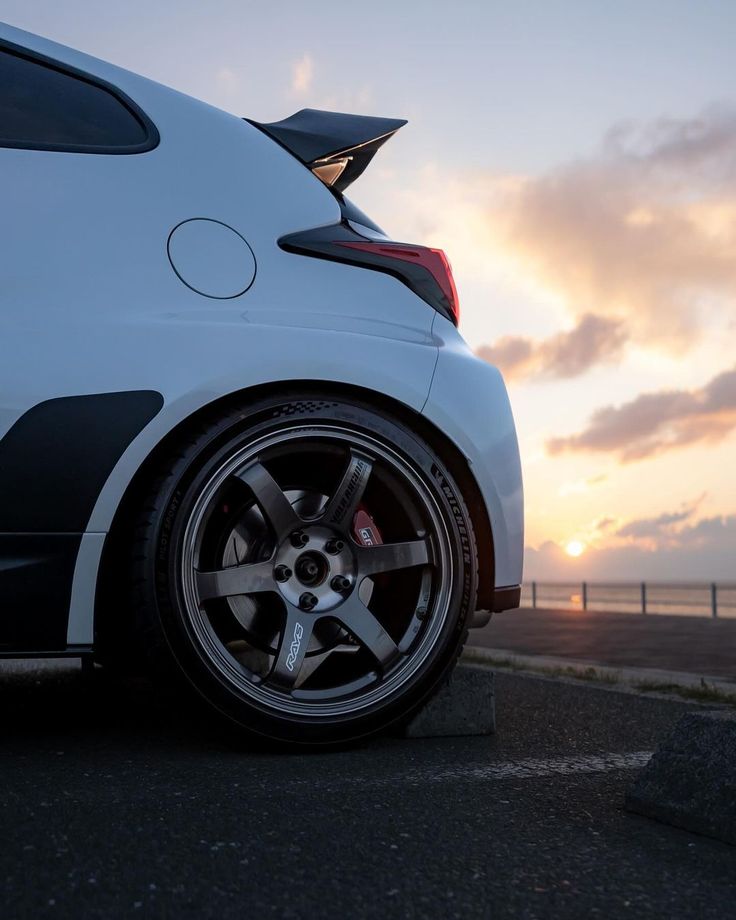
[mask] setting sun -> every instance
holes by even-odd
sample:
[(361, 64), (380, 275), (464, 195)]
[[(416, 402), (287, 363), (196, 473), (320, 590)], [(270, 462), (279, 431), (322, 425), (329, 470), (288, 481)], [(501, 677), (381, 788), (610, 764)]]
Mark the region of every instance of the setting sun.
[(579, 557), (584, 551), (586, 547), (584, 543), (578, 540), (572, 540), (565, 546), (565, 552), (572, 557)]

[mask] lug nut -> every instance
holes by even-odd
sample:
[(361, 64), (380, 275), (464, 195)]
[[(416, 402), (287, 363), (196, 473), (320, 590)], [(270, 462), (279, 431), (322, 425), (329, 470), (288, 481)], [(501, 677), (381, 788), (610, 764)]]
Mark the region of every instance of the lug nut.
[(317, 605), (318, 601), (316, 596), (309, 592), (304, 592), (299, 599), (299, 605), (301, 609), (308, 611), (312, 610)]
[(325, 550), (328, 554), (335, 555), (339, 554), (343, 550), (344, 546), (344, 541), (337, 539), (330, 539), (325, 545)]
[(306, 545), (309, 540), (307, 534), (300, 530), (292, 532), (290, 540), (292, 544), (295, 548), (300, 548)]
[(274, 571), (274, 575), (277, 581), (284, 582), (290, 579), (292, 575), (292, 571), (287, 565), (280, 564), (275, 567)]
[(337, 575), (332, 578), (330, 583), (333, 590), (339, 593), (343, 593), (349, 589), (351, 585), (351, 581), (346, 577), (342, 575)]

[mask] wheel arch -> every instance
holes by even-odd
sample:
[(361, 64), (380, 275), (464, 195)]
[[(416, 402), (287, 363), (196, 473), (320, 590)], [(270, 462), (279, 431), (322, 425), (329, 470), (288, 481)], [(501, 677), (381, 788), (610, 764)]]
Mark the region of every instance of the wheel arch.
[(373, 408), (387, 412), (413, 430), (436, 450), (463, 493), (475, 532), (479, 555), (478, 610), (492, 610), (494, 594), (494, 548), (491, 522), (480, 490), (467, 461), (458, 447), (432, 422), (399, 400), (382, 393), (355, 385), (315, 380), (288, 380), (258, 385), (229, 393), (201, 406), (170, 429), (145, 458), (128, 484), (118, 505), (105, 540), (95, 583), (94, 628), (95, 646), (105, 646), (121, 629), (125, 630), (125, 617), (118, 601), (122, 592), (115, 590), (117, 572), (129, 537), (136, 507), (149, 488), (164, 457), (171, 452), (186, 433), (216, 415), (225, 412), (229, 407), (266, 396), (284, 394), (308, 396), (311, 391), (342, 398), (351, 397)]

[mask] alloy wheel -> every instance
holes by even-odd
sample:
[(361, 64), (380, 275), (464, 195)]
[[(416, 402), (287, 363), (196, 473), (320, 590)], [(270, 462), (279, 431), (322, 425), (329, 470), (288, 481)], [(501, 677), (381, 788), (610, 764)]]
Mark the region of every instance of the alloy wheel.
[(201, 483), (182, 538), (179, 567), (186, 620), (200, 656), (222, 679), (263, 709), (316, 718), (349, 714), (384, 700), (414, 679), (437, 646), (447, 618), (453, 578), (453, 563), (448, 529), (430, 484), (420, 469), (396, 449), (364, 432), (335, 425), (301, 425), (271, 433), (233, 452)]

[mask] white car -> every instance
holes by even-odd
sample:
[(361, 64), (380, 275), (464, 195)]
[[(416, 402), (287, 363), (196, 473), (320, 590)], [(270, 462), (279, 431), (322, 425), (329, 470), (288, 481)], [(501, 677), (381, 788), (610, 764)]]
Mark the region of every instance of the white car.
[(471, 626), (484, 624), (491, 612), (518, 606), (522, 570), (523, 506), (518, 445), (506, 390), (499, 371), (475, 357), (457, 330), (458, 302), (449, 264), (442, 251), (393, 241), (342, 194), (403, 121), (306, 110), (274, 124), (256, 124), (43, 38), (0, 24), (0, 652), (4, 657), (75, 656), (113, 663), (144, 653), (150, 666), (190, 687), (213, 707), (252, 732), (285, 741), (320, 744), (359, 737), (406, 719), (423, 704), (454, 665)]

